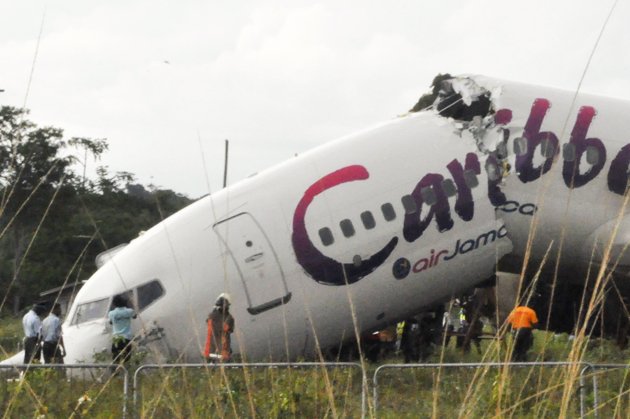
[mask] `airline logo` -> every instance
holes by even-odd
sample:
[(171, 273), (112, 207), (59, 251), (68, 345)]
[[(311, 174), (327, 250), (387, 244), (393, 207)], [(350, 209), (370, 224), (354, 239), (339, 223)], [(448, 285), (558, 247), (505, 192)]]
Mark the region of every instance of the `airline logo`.
[(442, 261), (449, 261), (454, 259), (459, 256), (473, 251), (493, 243), (497, 240), (507, 236), (507, 230), (504, 224), (498, 229), (491, 230), (476, 237), (463, 240), (461, 238), (456, 241), (452, 249), (444, 249), (437, 251), (431, 249), (430, 254), (423, 258), (421, 258), (412, 264), (405, 258), (398, 259), (394, 264), (392, 270), (393, 276), (397, 279), (405, 279), (411, 271), (416, 274), (423, 272), (436, 266)]
[(308, 207), (316, 196), (329, 189), (343, 183), (364, 180), (369, 178), (369, 172), (362, 166), (357, 165), (342, 168), (323, 177), (309, 187), (305, 192), (294, 213), (292, 243), (298, 261), (308, 274), (319, 283), (330, 285), (342, 285), (354, 283), (375, 270), (387, 259), (398, 243), (398, 238), (394, 237), (380, 250), (368, 259), (363, 261), (358, 265), (339, 262), (322, 254), (314, 245), (308, 235), (305, 223), (305, 217)]
[(482, 234), (475, 238), (468, 239), (462, 242), (462, 238), (457, 240), (452, 250), (444, 249), (436, 253), (432, 248), (430, 257), (421, 259), (415, 263), (412, 269), (414, 273), (418, 273), (435, 266), (438, 265), (441, 256), (443, 256), (443, 260), (448, 261), (453, 259), (462, 254), (467, 253), (492, 243), (498, 238), (502, 238), (507, 236), (507, 231), (504, 225), (499, 228)]
[[(321, 253), (312, 242), (308, 235), (305, 223), (306, 212), (316, 196), (327, 190), (343, 183), (365, 180), (369, 178), (369, 173), (365, 167), (357, 165), (340, 169), (323, 177), (311, 185), (305, 192), (294, 213), (292, 243), (298, 262), (313, 279), (320, 283), (328, 285), (345, 285), (354, 283), (372, 272), (383, 264), (398, 244), (398, 237), (394, 237), (377, 252), (367, 259), (356, 263), (341, 263)], [(441, 174), (429, 173), (420, 180), (411, 194), (419, 209), (417, 213), (404, 215), (403, 236), (409, 244), (420, 237), (435, 217), (439, 231), (449, 231), (454, 225), (447, 195), (442, 188), (442, 182), (444, 178)], [(457, 187), (457, 195), (454, 210), (463, 221), (472, 221), (474, 214), (474, 204), (471, 191), (464, 180), (464, 170), (471, 170), (480, 175), (481, 168), (477, 157), (474, 153), (468, 153), (464, 167), (455, 158), (447, 166)], [(424, 201), (420, 191), (427, 186), (432, 186), (436, 194), (437, 202), (430, 206), (425, 216), (420, 218)]]
[[(305, 192), (295, 210), (293, 220), (292, 244), (298, 262), (309, 276), (319, 283), (330, 285), (345, 285), (355, 283), (382, 265), (392, 253), (399, 241), (398, 237), (391, 238), (379, 251), (359, 263), (342, 263), (321, 253), (311, 241), (305, 225), (305, 216), (309, 206), (318, 195), (343, 183), (362, 181), (369, 178), (369, 171), (361, 165), (352, 165), (340, 169), (326, 175), (312, 184)], [(585, 105), (579, 111), (568, 143), (573, 151), (565, 156), (562, 173), (565, 185), (570, 188), (581, 188), (600, 175), (606, 161), (606, 148), (599, 138), (587, 138), (588, 130), (596, 114), (595, 109)], [(515, 157), (515, 171), (520, 181), (524, 183), (535, 181), (550, 170), (560, 148), (557, 135), (552, 131), (540, 132), (542, 124), (551, 103), (545, 99), (535, 99), (523, 131), (526, 149)], [(419, 239), (434, 218), (439, 233), (450, 230), (454, 225), (449, 201), (442, 187), (443, 175), (438, 173), (428, 173), (420, 179), (411, 194), (417, 205), (418, 211), (412, 214), (406, 214), (402, 228), (402, 237), (411, 244)], [(457, 196), (453, 210), (462, 221), (469, 222), (474, 218), (474, 204), (471, 191), (464, 180), (464, 171), (469, 170), (479, 175), (482, 171), (476, 153), (467, 153), (463, 164), (455, 158), (446, 166), (456, 186)], [(402, 275), (406, 271), (420, 272), (437, 265), (441, 260), (448, 260), (479, 247), (477, 241), (468, 240), (456, 245), (451, 253), (444, 249), (412, 264), (401, 258), (394, 263), (394, 276)], [(624, 195), (627, 186), (630, 163), (630, 144), (626, 144), (611, 162), (607, 177), (608, 189), (615, 194)], [(517, 211), (523, 215), (532, 215), (537, 209), (534, 204), (528, 203), (521, 205), (517, 202), (508, 200), (501, 189), (501, 177), (493, 180), (488, 179), (487, 196), (492, 205), (505, 212)], [(436, 194), (437, 201), (422, 213), (424, 201), (420, 191), (430, 185)], [(506, 126), (512, 119), (512, 110), (500, 109), (495, 114), (494, 121), (497, 126)], [(538, 166), (534, 166), (534, 153), (539, 147), (544, 148), (546, 158)], [(590, 153), (598, 156), (595, 162), (586, 162), (585, 154)], [(488, 158), (489, 163), (499, 165), (497, 158), (492, 153)], [(509, 127), (503, 127), (505, 140), (510, 140)], [(505, 234), (503, 227), (494, 234)]]

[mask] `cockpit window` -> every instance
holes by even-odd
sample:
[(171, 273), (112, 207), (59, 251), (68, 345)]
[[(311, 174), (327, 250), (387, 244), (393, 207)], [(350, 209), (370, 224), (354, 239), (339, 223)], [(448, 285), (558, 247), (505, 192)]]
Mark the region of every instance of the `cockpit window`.
[[(123, 298), (127, 304), (128, 307), (135, 309), (136, 307), (135, 295), (134, 290), (130, 290), (120, 294), (119, 295), (123, 297)], [(113, 304), (113, 298), (112, 301), (110, 305), (109, 310), (113, 310), (115, 308)]]
[[(155, 279), (138, 287), (121, 294), (130, 306), (140, 312), (158, 299), (163, 296), (165, 292), (163, 287), (159, 281)], [(105, 318), (109, 310), (114, 308), (111, 306), (112, 298), (105, 298), (103, 299), (78, 305), (72, 320), (72, 325), (83, 323), (92, 320), (100, 318)]]
[(76, 310), (71, 324), (75, 325), (99, 318), (103, 318), (106, 316), (110, 298), (105, 298), (100, 300), (90, 302), (78, 305)]
[(138, 310), (141, 311), (153, 302), (158, 299), (164, 294), (164, 290), (162, 286), (158, 280), (154, 280), (138, 287), (137, 290), (137, 294)]

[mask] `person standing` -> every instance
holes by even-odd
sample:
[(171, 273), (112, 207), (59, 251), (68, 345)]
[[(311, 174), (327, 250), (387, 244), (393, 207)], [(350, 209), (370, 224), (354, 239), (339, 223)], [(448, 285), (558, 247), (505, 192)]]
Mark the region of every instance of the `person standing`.
[(229, 312), (230, 298), (227, 293), (223, 293), (218, 296), (213, 309), (207, 319), (207, 334), (204, 352), (205, 359), (209, 362), (226, 362), (230, 360), (231, 356), (231, 334), (234, 329), (234, 319)]
[(22, 320), (24, 333), (24, 338), (23, 342), (24, 346), (24, 364), (28, 364), (32, 362), (40, 362), (41, 352), (40, 344), (41, 322), (41, 316), (45, 313), (45, 309), (42, 305), (36, 304), (23, 316)]
[(49, 315), (42, 322), (43, 357), (46, 364), (64, 364), (63, 358), (65, 355), (65, 349), (63, 341), (61, 323), (59, 316), (61, 315), (61, 304), (55, 303)]
[(108, 314), (109, 321), (112, 326), (112, 344), (111, 349), (113, 362), (120, 364), (126, 363), (129, 359), (131, 355), (131, 342), (132, 338), (131, 325), (131, 319), (138, 317), (134, 310), (128, 307), (128, 303), (124, 296), (120, 295), (115, 295), (112, 301), (113, 309)]
[(527, 352), (533, 345), (533, 337), (532, 328), (539, 322), (535, 311), (531, 308), (525, 305), (521, 306), (517, 306), (509, 315), (508, 320), (512, 328), (514, 336), (514, 347), (512, 355), (512, 360), (516, 362), (525, 362), (527, 359)]

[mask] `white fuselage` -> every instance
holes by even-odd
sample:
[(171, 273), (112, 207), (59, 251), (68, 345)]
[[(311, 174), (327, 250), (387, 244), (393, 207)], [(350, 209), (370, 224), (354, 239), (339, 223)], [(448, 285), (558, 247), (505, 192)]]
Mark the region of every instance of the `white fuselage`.
[[(592, 245), (594, 231), (617, 217), (624, 197), (609, 187), (610, 164), (624, 144), (623, 117), (630, 109), (626, 102), (580, 95), (571, 107), (572, 93), (475, 77), (470, 79), (491, 93), (497, 122), (485, 117), (482, 130), (428, 111), (402, 117), (357, 134), (339, 139), (200, 200), (152, 228), (133, 241), (96, 272), (79, 292), (63, 326), (68, 355), (65, 362), (91, 361), (92, 354), (109, 350), (110, 334), (105, 316), (109, 303), (96, 307), (95, 316), (88, 321), (75, 317), (92, 303), (135, 288), (133, 299), (144, 293), (143, 284), (159, 282), (163, 293), (141, 309), (133, 327), (137, 333), (156, 337), (148, 346), (161, 359), (200, 360), (205, 338), (205, 320), (220, 292), (230, 293), (236, 326), (232, 349), (248, 360), (301, 358), (314, 354), (316, 350), (355, 337), (355, 333), (379, 328), (461, 293), (492, 275), (499, 257), (509, 253), (524, 256), (530, 243), (531, 254), (540, 260), (549, 248), (554, 255), (563, 241), (563, 264), (581, 264), (585, 245)], [(605, 162), (597, 175), (579, 187), (567, 187), (563, 175), (564, 158), (562, 144), (580, 140), (581, 130), (574, 130), (580, 106), (592, 106), (598, 114), (586, 129), (584, 140), (599, 138), (606, 148)], [(505, 141), (510, 170), (501, 181), (486, 172), (498, 143)], [(603, 156), (590, 151), (588, 163), (584, 152), (577, 175), (597, 168)], [(539, 170), (545, 159), (540, 151), (554, 135), (560, 143), (549, 156), (550, 170)], [(494, 185), (506, 196), (500, 203), (489, 198), (489, 185)], [(545, 99), (554, 105), (543, 112), (532, 107), (536, 99)], [(515, 144), (517, 140), (532, 148), (530, 161)], [(533, 227), (536, 235), (528, 242)]]

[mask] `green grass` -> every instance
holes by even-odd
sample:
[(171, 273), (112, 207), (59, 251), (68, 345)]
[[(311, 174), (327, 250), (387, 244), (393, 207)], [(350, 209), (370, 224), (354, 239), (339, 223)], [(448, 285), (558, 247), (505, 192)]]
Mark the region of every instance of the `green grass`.
[(0, 320), (0, 354), (3, 358), (9, 355), (11, 355), (17, 352), (18, 347), (21, 347), (22, 335), (23, 337), (22, 323), (20, 318), (6, 317), (2, 317)]
[[(138, 417), (199, 418), (213, 417), (228, 418), (254, 417), (275, 418), (355, 418), (361, 415), (362, 370), (349, 368), (247, 368), (216, 369), (206, 368), (148, 370), (140, 374), (137, 413)], [(579, 417), (580, 367), (555, 366), (551, 367), (391, 369), (380, 371), (378, 378), (378, 411), (374, 405), (372, 379), (377, 367), (385, 363), (402, 364), (402, 356), (392, 355), (377, 364), (365, 364), (369, 384), (367, 416), (383, 418), (452, 417), (476, 418), (495, 417), (524, 418)], [(85, 377), (70, 376), (44, 369), (30, 371), (23, 380), (16, 379), (16, 370), (4, 370), (0, 387), (0, 409), (6, 417), (79, 417), (102, 418), (121, 417), (123, 402), (123, 384), (120, 376), (111, 376), (108, 370), (92, 370)], [(630, 350), (619, 350), (611, 341), (596, 339), (579, 342), (568, 336), (536, 331), (534, 345), (529, 360), (545, 362), (578, 359), (593, 363), (628, 363)], [(598, 378), (598, 414), (600, 418), (618, 417), (623, 418), (630, 416), (630, 370), (589, 371), (585, 376), (585, 405), (588, 417), (593, 417), (592, 407), (594, 402), (592, 378)], [(506, 361), (511, 339), (508, 335), (504, 340), (483, 340), (481, 355), (473, 345), (469, 353), (462, 353), (453, 340), (447, 348), (436, 347), (426, 363), (491, 362)], [(0, 322), (0, 335), (15, 333), (17, 321)], [(132, 414), (132, 374), (130, 374), (128, 412)]]
[(62, 372), (49, 369), (31, 369), (21, 379), (15, 370), (2, 370), (2, 384), (0, 388), (0, 409), (3, 413), (3, 417), (14, 418), (60, 418), (64, 417), (117, 418), (121, 416), (124, 404), (123, 393), (123, 380), (119, 377), (108, 377), (102, 371), (92, 370), (84, 376), (75, 376), (71, 378)]

